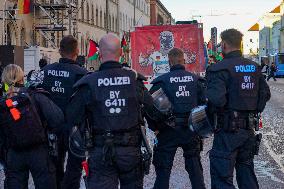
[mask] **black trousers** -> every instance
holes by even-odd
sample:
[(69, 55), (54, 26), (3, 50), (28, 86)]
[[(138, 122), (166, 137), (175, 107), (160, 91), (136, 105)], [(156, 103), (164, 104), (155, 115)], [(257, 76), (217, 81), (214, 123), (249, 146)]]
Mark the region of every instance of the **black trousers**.
[(56, 179), (57, 189), (61, 189), (62, 184), (64, 176), (64, 169), (65, 161), (67, 150), (67, 145), (65, 139), (65, 137), (61, 136), (58, 140), (58, 156), (55, 158), (53, 160), (56, 167)]
[(143, 189), (143, 179), (144, 175), (142, 171), (142, 161), (140, 153), (140, 147), (122, 147), (114, 146), (114, 157), (112, 162), (108, 161), (104, 161), (103, 148), (97, 147), (91, 152), (91, 156), (89, 160), (89, 167), (88, 188), (93, 189), (97, 188), (100, 189), (118, 189), (118, 185), (120, 185), (120, 189)]
[(56, 189), (55, 167), (50, 159), (48, 154), (48, 150), (46, 146), (40, 146), (32, 149), (19, 152), (20, 151), (15, 151), (11, 149), (8, 150), (7, 159), (6, 180), (8, 189), (26, 189), (28, 185), (29, 175), (29, 171), (33, 178), (34, 184), (36, 189)]
[(267, 79), (268, 82), (270, 79), (271, 78), (275, 79), (273, 80), (276, 81), (275, 74), (273, 71), (272, 74), (271, 72)]
[(202, 141), (186, 127), (182, 127), (177, 129), (168, 128), (162, 131), (157, 135), (158, 143), (154, 148), (154, 152), (153, 163), (155, 167), (156, 175), (156, 179), (154, 189), (165, 189), (169, 188), (169, 181), (172, 167), (177, 148), (180, 147), (183, 149), (185, 162), (185, 168), (189, 175), (189, 177), (193, 189), (205, 189), (204, 179), (202, 166), (200, 160), (200, 152), (202, 149)]
[(62, 184), (62, 189), (79, 189), (80, 187), (81, 178), (82, 174), (82, 165), (81, 165), (84, 160), (85, 159), (74, 156), (69, 150), (68, 154), (68, 158), (67, 161), (66, 168)]
[(236, 178), (239, 189), (258, 189), (259, 187), (257, 179), (254, 170), (254, 165), (253, 160), (255, 152), (256, 146), (256, 138), (253, 130), (245, 130), (241, 129), (236, 133), (229, 133), (222, 130), (214, 136), (213, 146), (210, 155), (210, 162), (211, 184), (211, 189), (235, 189), (233, 182), (233, 174), (235, 168), (236, 170)]
[[(82, 168), (81, 164), (83, 160), (85, 159), (74, 156), (71, 152), (68, 151), (68, 137), (61, 137), (59, 141), (58, 142), (58, 155), (57, 159), (54, 160), (56, 165), (56, 171), (57, 189), (78, 189), (80, 188), (80, 184), (82, 172)], [(65, 172), (64, 169), (65, 161), (67, 152), (68, 152), (68, 155)]]

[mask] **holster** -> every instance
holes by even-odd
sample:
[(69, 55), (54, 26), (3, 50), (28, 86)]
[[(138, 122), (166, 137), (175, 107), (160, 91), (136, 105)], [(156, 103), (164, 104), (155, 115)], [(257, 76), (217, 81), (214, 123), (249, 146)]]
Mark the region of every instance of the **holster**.
[(152, 158), (152, 151), (150, 147), (149, 143), (146, 136), (146, 131), (145, 126), (142, 125), (141, 127), (142, 141), (141, 151), (142, 159), (142, 166), (144, 167), (142, 167), (144, 175), (148, 175), (150, 171), (151, 162)]
[(54, 158), (58, 157), (58, 140), (56, 135), (52, 133), (48, 133), (48, 139), (49, 155), (52, 157), (56, 157)]
[(259, 153), (260, 144), (262, 139), (262, 134), (260, 134), (262, 133), (258, 134), (254, 137), (256, 137), (255, 144), (255, 148), (254, 155), (258, 155)]
[(111, 165), (114, 163), (115, 159), (115, 147), (118, 146), (122, 146), (129, 147), (127, 146), (139, 147), (141, 144), (141, 136), (140, 131), (136, 128), (133, 129), (120, 131), (100, 130), (94, 130), (93, 134), (93, 145), (96, 147), (102, 147), (103, 149), (103, 159), (102, 159), (106, 164), (110, 164)]
[(142, 151), (141, 156), (142, 154), (142, 169), (145, 175), (148, 175), (150, 173), (151, 159), (152, 158), (151, 155), (152, 154), (150, 154), (145, 150), (146, 151)]

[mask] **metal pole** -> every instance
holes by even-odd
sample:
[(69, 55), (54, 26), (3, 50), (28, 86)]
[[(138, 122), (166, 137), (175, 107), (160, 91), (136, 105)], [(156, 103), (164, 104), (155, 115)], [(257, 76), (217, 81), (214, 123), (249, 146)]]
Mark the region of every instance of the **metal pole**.
[(133, 25), (135, 28), (136, 24), (136, 0), (134, 0), (133, 2), (134, 10), (134, 14)]

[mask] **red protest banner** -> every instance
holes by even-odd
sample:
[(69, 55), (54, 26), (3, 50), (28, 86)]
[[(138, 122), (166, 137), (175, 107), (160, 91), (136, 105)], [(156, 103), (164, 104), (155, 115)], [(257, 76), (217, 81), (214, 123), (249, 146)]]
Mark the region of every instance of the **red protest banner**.
[(197, 73), (200, 72), (204, 72), (205, 68), (204, 48), (204, 44), (203, 33), (202, 25), (198, 24), (194, 24), (190, 25), (180, 25), (152, 26), (138, 27), (135, 31), (131, 33), (131, 46), (132, 68), (141, 73), (148, 76), (158, 76), (169, 71), (168, 57), (168, 53), (171, 49), (175, 47), (180, 48), (184, 51), (185, 60), (185, 64), (186, 70)]

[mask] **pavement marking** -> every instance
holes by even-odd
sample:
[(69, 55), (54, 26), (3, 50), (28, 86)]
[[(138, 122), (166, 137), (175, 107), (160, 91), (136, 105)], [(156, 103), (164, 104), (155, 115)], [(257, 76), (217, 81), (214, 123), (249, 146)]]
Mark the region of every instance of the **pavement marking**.
[(268, 143), (268, 140), (265, 139), (265, 136), (263, 139), (263, 143), (266, 148), (268, 153), (271, 157), (276, 163), (280, 168), (280, 170), (283, 174), (284, 172), (284, 167), (281, 162), (281, 157), (274, 152), (270, 147)]
[(277, 169), (269, 167), (268, 166), (269, 162), (268, 161), (264, 161), (256, 160), (254, 163), (257, 176), (260, 177), (264, 177), (264, 178), (268, 177), (273, 181), (284, 184), (284, 182), (274, 174), (272, 172)]
[(283, 93), (284, 93), (284, 90), (273, 86), (270, 86), (270, 90), (271, 89), (278, 92)]
[(264, 136), (268, 136), (279, 137), (279, 135), (278, 134), (273, 131), (275, 130), (269, 132), (263, 133), (261, 134)]

